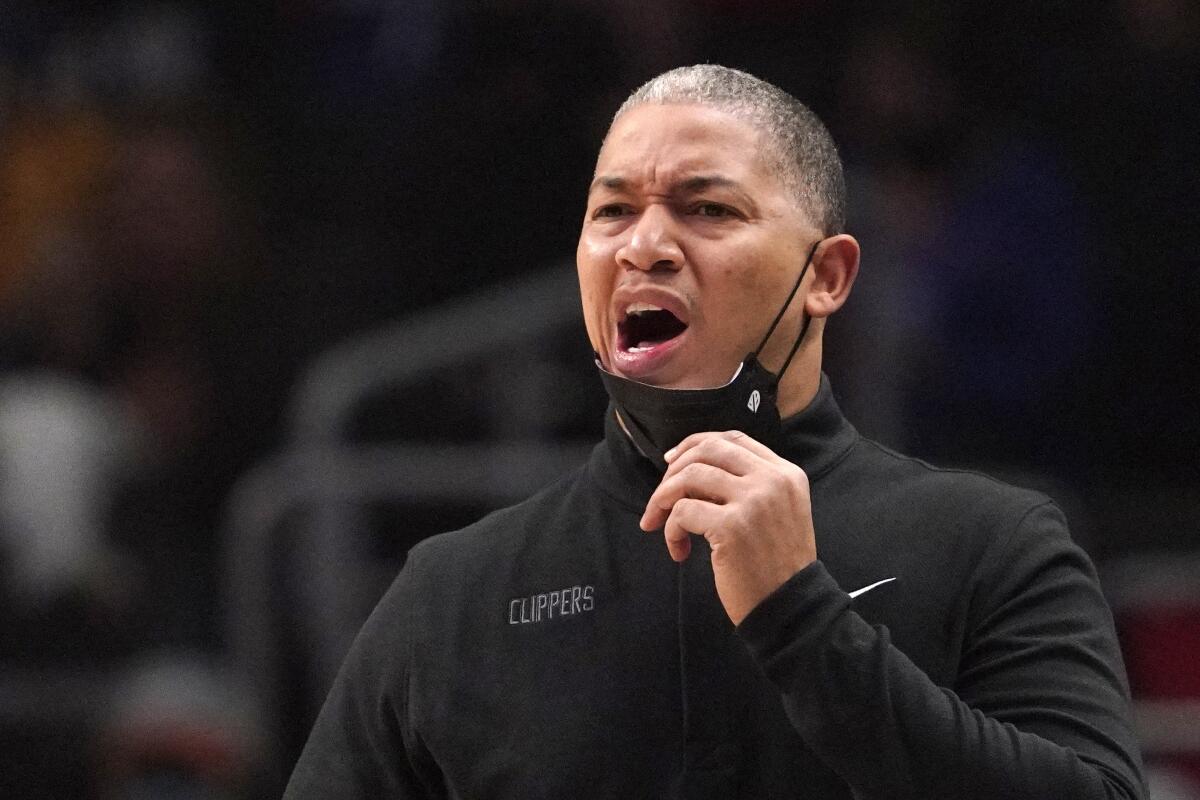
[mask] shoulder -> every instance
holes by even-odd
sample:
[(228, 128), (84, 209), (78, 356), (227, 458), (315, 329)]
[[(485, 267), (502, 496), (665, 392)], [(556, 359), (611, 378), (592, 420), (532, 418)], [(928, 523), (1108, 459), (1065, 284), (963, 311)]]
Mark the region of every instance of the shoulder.
[(555, 521), (577, 508), (583, 472), (578, 468), (523, 501), (491, 512), (463, 528), (434, 535), (416, 544), (409, 552), (406, 568), (420, 572), (433, 571), (443, 578), (450, 572), (475, 564), (482, 565), (495, 564), (495, 560), (514, 556), (545, 532), (554, 528)]
[(865, 438), (859, 445), (868, 449), (860, 457), (870, 465), (864, 468), (888, 475), (893, 484), (892, 501), (912, 513), (916, 528), (936, 542), (937, 546), (959, 548), (970, 563), (977, 583), (1003, 589), (1004, 594), (1018, 590), (1017, 586), (1034, 574), (1056, 571), (1094, 581), (1095, 570), (1085, 552), (1072, 539), (1065, 514), (1055, 500), (1041, 491), (1018, 487), (979, 471), (934, 466), (923, 460), (904, 455)]
[(865, 438), (858, 441), (844, 460), (814, 487), (814, 513), (823, 516), (819, 531), (826, 530), (825, 550), (837, 566), (860, 583), (868, 583), (872, 576), (858, 573), (861, 564), (922, 577), (922, 590), (943, 603), (946, 584), (958, 586), (960, 592), (971, 586), (996, 583), (1001, 577), (1038, 570), (1037, 565), (1067, 555), (1078, 565), (1083, 565), (1082, 551), (1071, 541), (1065, 517), (1055, 502), (1044, 493), (1019, 487), (977, 471), (939, 467), (899, 453)]
[[(889, 626), (896, 640), (928, 671), (950, 678), (957, 649), (1003, 614), (1026, 608), (1049, 609), (1045, 597), (1075, 597), (1080, 608), (1096, 609), (1100, 604), (1093, 568), (1084, 551), (1071, 540), (1066, 519), (1056, 502), (1042, 492), (1022, 488), (977, 471), (939, 467), (862, 438), (843, 462), (822, 481), (822, 497), (814, 496), (814, 514), (821, 510), (818, 500), (825, 500), (824, 526), (818, 528), (818, 548), (822, 546), (821, 531), (827, 531), (823, 556), (835, 577), (847, 587), (861, 587), (886, 576), (898, 578), (890, 592), (874, 592), (856, 604), (860, 613)], [(946, 654), (946, 659), (917, 656), (921, 654)]]
[(1042, 492), (1016, 486), (980, 471), (937, 466), (921, 459), (899, 453), (870, 439), (860, 437), (840, 471), (840, 482), (846, 485), (871, 486), (900, 512), (907, 511), (931, 524), (941, 521), (957, 521), (958, 528), (968, 521), (997, 533), (1012, 528), (1035, 509), (1045, 506), (1054, 507), (1054, 501)]
[(467, 527), (431, 536), (411, 548), (403, 567), (384, 600), (396, 613), (415, 606), (422, 609), (422, 628), (442, 618), (449, 619), (469, 608), (494, 600), (531, 574), (543, 573), (564, 560), (587, 528), (598, 493), (589, 490), (585, 469), (579, 468), (571, 472), (520, 503), (493, 511)]
[(427, 538), (410, 549), (405, 564), (377, 606), (362, 634), (375, 648), (402, 653), (414, 663), (436, 664), (447, 658), (458, 658), (500, 630), (516, 587), (546, 583), (556, 566), (569, 561), (574, 543), (570, 535), (573, 528), (564, 522), (588, 513), (582, 507), (596, 492), (589, 492), (580, 471), (574, 471), (524, 501), (493, 512), (466, 527)]

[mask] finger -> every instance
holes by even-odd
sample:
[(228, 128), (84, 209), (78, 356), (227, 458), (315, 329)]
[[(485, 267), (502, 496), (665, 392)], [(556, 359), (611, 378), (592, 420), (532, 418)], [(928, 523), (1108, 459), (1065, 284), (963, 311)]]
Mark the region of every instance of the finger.
[(642, 529), (648, 531), (655, 530), (663, 526), (671, 510), (680, 499), (694, 498), (722, 504), (735, 494), (737, 477), (723, 469), (704, 463), (696, 462), (684, 467), (674, 475), (663, 480), (651, 495), (639, 524)]
[(749, 450), (722, 436), (710, 436), (693, 445), (675, 457), (669, 464), (664, 474), (664, 481), (683, 469), (693, 463), (704, 463), (720, 468), (738, 477), (748, 475), (763, 464), (763, 459)]
[(678, 562), (685, 560), (691, 552), (691, 536), (696, 535), (704, 535), (716, 527), (720, 519), (722, 507), (707, 501), (691, 498), (683, 498), (675, 504), (664, 526), (664, 539), (672, 559)]
[(730, 430), (719, 432), (703, 432), (690, 435), (673, 448), (664, 454), (664, 458), (669, 464), (679, 457), (685, 452), (707, 440), (715, 438), (733, 443), (762, 458), (774, 461), (781, 459), (770, 448), (741, 431)]
[(710, 431), (706, 431), (689, 435), (672, 448), (668, 450), (664, 453), (664, 459), (669, 464), (683, 453), (700, 443), (711, 438), (719, 437), (721, 432)]

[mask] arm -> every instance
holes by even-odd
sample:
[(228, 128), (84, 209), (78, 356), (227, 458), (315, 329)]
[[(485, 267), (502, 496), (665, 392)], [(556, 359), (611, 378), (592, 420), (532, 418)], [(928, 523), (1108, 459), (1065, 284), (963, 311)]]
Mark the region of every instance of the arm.
[(407, 709), (408, 671), (413, 649), (412, 613), (415, 549), (403, 570), (360, 631), (343, 664), (313, 728), (285, 791), (284, 800), (360, 800), (387, 798), (413, 799), (439, 796), (431, 788), (435, 770), (419, 746), (409, 726)]
[(1069, 541), (1062, 516), (1050, 502), (1034, 508), (984, 556), (972, 600), (958, 677), (954, 688), (939, 687), (890, 642), (888, 629), (866, 623), (819, 561), (807, 566), (760, 604), (741, 622), (738, 632), (781, 692), (790, 719), (812, 749), (862, 797), (1063, 798), (1142, 798), (1137, 749), (1128, 724), (1127, 689), (1110, 616), (1086, 556)]

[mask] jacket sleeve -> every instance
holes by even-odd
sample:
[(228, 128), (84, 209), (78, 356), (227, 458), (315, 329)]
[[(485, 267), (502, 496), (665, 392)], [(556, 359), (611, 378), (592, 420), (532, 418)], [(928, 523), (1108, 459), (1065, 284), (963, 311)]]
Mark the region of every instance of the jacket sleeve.
[(386, 797), (402, 800), (440, 796), (433, 788), (437, 778), (431, 778), (432, 764), (422, 752), (409, 723), (407, 703), (409, 669), (414, 648), (413, 614), (414, 550), (403, 570), (363, 626), (342, 665), (294, 769), (284, 795), (284, 800), (379, 800)]
[(890, 642), (888, 628), (871, 625), (851, 609), (850, 600), (819, 561), (807, 567), (769, 597), (745, 619), (737, 630), (772, 682), (780, 688), (788, 716), (808, 745), (863, 798), (1058, 798), (1065, 800), (1144, 797), (1139, 756), (1129, 721), (1128, 690), (1111, 617), (1088, 558), (1069, 538), (1061, 512), (1050, 502), (1032, 508), (1007, 536), (994, 543), (982, 558), (972, 585), (960, 588), (972, 597), (955, 685), (940, 687)]

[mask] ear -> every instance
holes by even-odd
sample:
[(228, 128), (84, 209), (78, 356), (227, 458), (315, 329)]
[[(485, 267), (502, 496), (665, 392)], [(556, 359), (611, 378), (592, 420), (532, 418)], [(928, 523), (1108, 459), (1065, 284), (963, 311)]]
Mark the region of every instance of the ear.
[(811, 270), (814, 276), (805, 297), (805, 312), (814, 318), (825, 318), (840, 309), (847, 299), (858, 272), (860, 253), (859, 243), (851, 236), (844, 233), (830, 237), (822, 242), (814, 255)]

